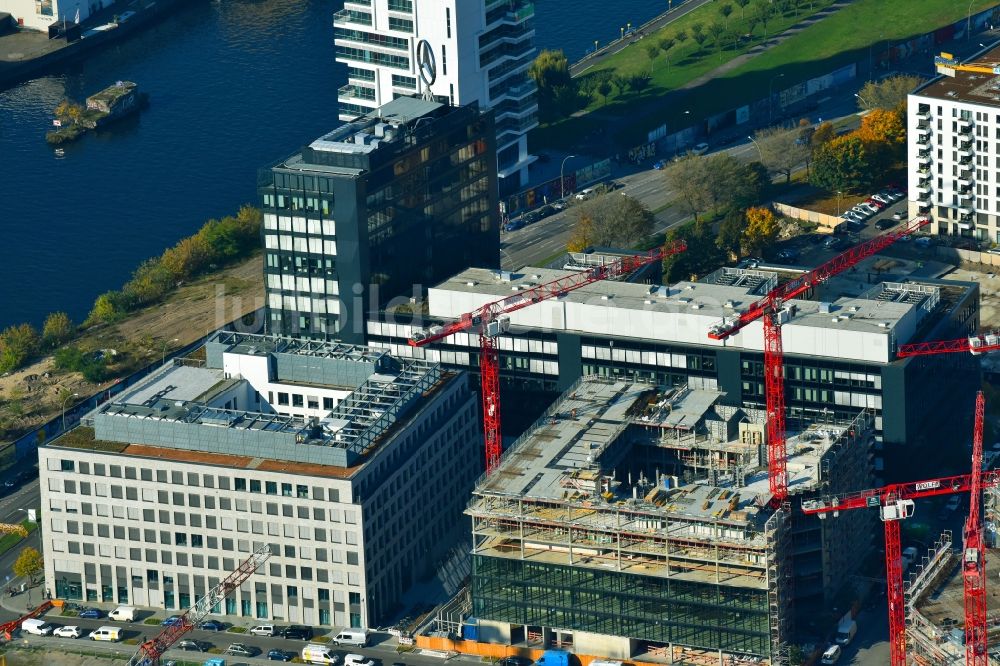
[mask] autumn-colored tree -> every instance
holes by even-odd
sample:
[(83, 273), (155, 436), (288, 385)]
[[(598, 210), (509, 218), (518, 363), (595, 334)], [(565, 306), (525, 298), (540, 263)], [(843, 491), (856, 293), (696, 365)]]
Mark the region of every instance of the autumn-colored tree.
[(746, 226), (743, 237), (743, 250), (748, 254), (759, 254), (776, 240), (780, 229), (780, 223), (770, 208), (761, 207), (751, 207), (746, 210), (745, 216), (746, 220)]
[(165, 251), (161, 259), (163, 266), (178, 280), (188, 278), (201, 272), (210, 262), (211, 253), (210, 249), (202, 238), (198, 236), (191, 236), (183, 239), (174, 246)]
[(12, 567), (13, 571), (16, 576), (28, 578), (32, 585), (36, 582), (36, 576), (44, 569), (44, 562), (42, 556), (37, 549), (30, 547), (24, 547)]
[(22, 366), (39, 349), (39, 337), (37, 331), (29, 324), (25, 323), (6, 328), (0, 335), (0, 372), (6, 372), (14, 370)]
[(900, 109), (889, 110), (880, 108), (876, 108), (863, 116), (857, 135), (864, 141), (870, 143), (883, 143), (893, 146), (901, 146), (906, 144), (906, 122), (904, 114)]
[(863, 109), (891, 109), (902, 108), (905, 112), (905, 106), (908, 94), (920, 85), (924, 80), (917, 76), (905, 75), (886, 77), (879, 81), (870, 81), (863, 86), (857, 96), (859, 107)]
[(832, 124), (828, 121), (820, 124), (812, 134), (810, 138), (810, 145), (814, 151), (836, 137), (836, 130)]
[(810, 151), (805, 142), (801, 140), (800, 130), (775, 127), (757, 131), (755, 139), (764, 165), (773, 173), (786, 175), (786, 182), (791, 183), (791, 173), (800, 165), (806, 163), (810, 156)]
[(611, 192), (600, 195), (574, 207), (571, 212), (576, 222), (567, 247), (570, 251), (581, 251), (590, 246), (629, 247), (650, 235), (653, 225), (653, 216), (650, 210), (635, 199), (618, 193)]
[(578, 216), (567, 245), (567, 251), (572, 252), (582, 252), (595, 244), (595, 222), (591, 214), (587, 211), (582, 211)]
[(74, 328), (70, 317), (64, 312), (55, 312), (48, 315), (44, 323), (42, 334), (42, 344), (49, 349), (63, 343), (72, 336)]

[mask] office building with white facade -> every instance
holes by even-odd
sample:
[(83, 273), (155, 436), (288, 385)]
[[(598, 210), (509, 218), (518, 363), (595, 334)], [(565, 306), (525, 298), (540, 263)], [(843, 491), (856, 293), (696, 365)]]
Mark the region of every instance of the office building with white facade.
[(371, 627), (386, 619), (410, 585), (430, 573), (436, 560), (468, 531), (461, 517), (472, 484), (482, 470), (476, 400), (465, 377), (430, 362), (393, 357), (384, 350), (222, 331), (209, 338), (203, 360), (177, 359), (90, 413), (79, 426), (39, 450), (45, 585), (61, 599), (128, 604), (177, 611), (185, 610), (262, 544), (270, 544), (272, 556), (257, 573), (215, 610), (218, 615), (336, 627)]
[[(907, 106), (909, 216), (926, 215), (932, 220), (929, 233), (965, 237), (994, 244), (1000, 243), (1000, 76), (950, 69), (949, 74), (933, 79), (909, 95)], [(1000, 58), (1000, 49), (991, 49), (977, 56), (976, 61), (993, 62)]]
[[(725, 341), (709, 339), (708, 332), (725, 318), (732, 318), (779, 283), (796, 275), (795, 270), (722, 268), (696, 282), (684, 281), (668, 285), (601, 281), (510, 314), (510, 334), (498, 338), (501, 379), (508, 385), (559, 393), (583, 375), (645, 380), (664, 385), (723, 391), (727, 405), (764, 407), (763, 328), (758, 320)], [(901, 444), (917, 434), (930, 412), (925, 406), (965, 394), (970, 402), (979, 378), (978, 362), (971, 357), (895, 359), (897, 345), (912, 341), (957, 338), (979, 331), (979, 293), (977, 284), (900, 275), (878, 277), (868, 262), (856, 270), (822, 284), (815, 292), (789, 302), (781, 316), (786, 375), (786, 403), (791, 418), (832, 414), (844, 420), (863, 408), (873, 411), (877, 432), (888, 442)], [(440, 322), (454, 321), (483, 304), (568, 274), (566, 270), (534, 268), (505, 272), (471, 268), (427, 291), (428, 318), (417, 324), (387, 315), (368, 323), (368, 344), (384, 347), (396, 354), (439, 361), (447, 367), (478, 369), (479, 340), (475, 332), (457, 334), (421, 349), (407, 346), (406, 339), (413, 331)]]
[(537, 125), (536, 87), (526, 74), (535, 55), (533, 19), (535, 6), (528, 0), (346, 0), (344, 8), (334, 15), (336, 59), (348, 67), (348, 83), (339, 89), (339, 116), (346, 121), (369, 113), (377, 107), (401, 95), (426, 94), (455, 106), (475, 103), (495, 111), (498, 172), (501, 192), (510, 193), (527, 183), (529, 165), (534, 159), (527, 150), (527, 132)]

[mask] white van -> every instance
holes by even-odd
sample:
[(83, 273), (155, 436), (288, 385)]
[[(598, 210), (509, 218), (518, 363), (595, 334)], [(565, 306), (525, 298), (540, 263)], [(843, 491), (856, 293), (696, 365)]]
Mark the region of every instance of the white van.
[(53, 627), (41, 619), (27, 619), (22, 622), (21, 629), (23, 632), (35, 635), (44, 636), (52, 635)]
[(118, 642), (121, 638), (120, 634), (121, 630), (119, 627), (111, 626), (103, 626), (89, 633), (89, 639), (96, 641)]
[(359, 629), (345, 629), (332, 639), (333, 643), (338, 646), (343, 645), (348, 645), (360, 647), (366, 647), (368, 639), (367, 632)]
[(339, 663), (339, 657), (326, 646), (318, 644), (308, 644), (302, 650), (301, 655), (303, 662), (313, 664), (329, 664), (331, 665)]
[(278, 634), (274, 625), (268, 624), (264, 625), (258, 625), (250, 629), (249, 633), (256, 636), (261, 636), (272, 637)]
[(840, 645), (832, 645), (824, 652), (821, 658), (821, 663), (825, 666), (836, 664), (841, 656), (842, 650)]
[(136, 615), (136, 608), (129, 606), (120, 606), (108, 613), (108, 619), (121, 622), (134, 622)]

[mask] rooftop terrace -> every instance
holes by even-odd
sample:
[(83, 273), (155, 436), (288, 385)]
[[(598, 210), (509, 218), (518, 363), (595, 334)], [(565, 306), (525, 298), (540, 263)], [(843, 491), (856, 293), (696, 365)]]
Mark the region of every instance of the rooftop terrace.
[[(350, 467), (375, 450), (399, 421), (444, 379), (439, 366), (427, 362), (395, 358), (383, 351), (349, 345), (322, 343), (220, 331), (206, 342), (206, 365), (192, 365), (181, 359), (162, 368), (91, 413), (85, 421), (94, 427), (94, 440), (304, 463)], [(256, 411), (244, 407), (255, 403), (252, 396), (266, 395), (275, 387), (300, 385), (308, 379), (308, 386), (328, 389), (324, 394), (335, 401), (332, 409), (315, 410), (316, 416), (279, 414), (264, 400)]]

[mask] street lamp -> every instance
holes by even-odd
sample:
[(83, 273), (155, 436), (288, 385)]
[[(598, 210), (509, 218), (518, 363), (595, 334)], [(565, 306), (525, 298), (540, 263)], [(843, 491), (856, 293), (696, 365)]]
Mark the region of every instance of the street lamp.
[(854, 92), (854, 96), (870, 109), (873, 106), (867, 102), (860, 94)]
[(165, 364), (165, 355), (166, 349), (169, 344), (179, 342), (178, 338), (175, 338), (171, 340), (164, 340), (161, 347), (161, 365)]
[(621, 36), (620, 38), (623, 42), (624, 38), (625, 29), (624, 27), (620, 27), (620, 30)]
[(967, 12), (967, 41), (971, 40), (971, 10), (975, 0), (970, 0)]
[(838, 190), (836, 193), (837, 195), (837, 205), (838, 217), (840, 217), (841, 213), (841, 198), (842, 192)]
[(764, 159), (762, 151), (758, 143), (752, 136), (748, 135), (747, 137), (754, 145), (758, 150), (761, 162), (762, 164), (764, 161)]
[(561, 193), (560, 200), (565, 198), (564, 168), (565, 164), (567, 160), (571, 158), (576, 157), (575, 155), (567, 155), (562, 161), (560, 169), (560, 181)]
[(784, 72), (771, 78), (769, 82), (769, 93), (768, 97), (769, 107), (769, 125), (771, 125), (773, 121), (773, 82), (779, 78), (785, 77)]
[(65, 417), (66, 405), (69, 400), (75, 397), (79, 397), (79, 393), (74, 393), (64, 396), (61, 405), (61, 411), (62, 431), (66, 431)]

